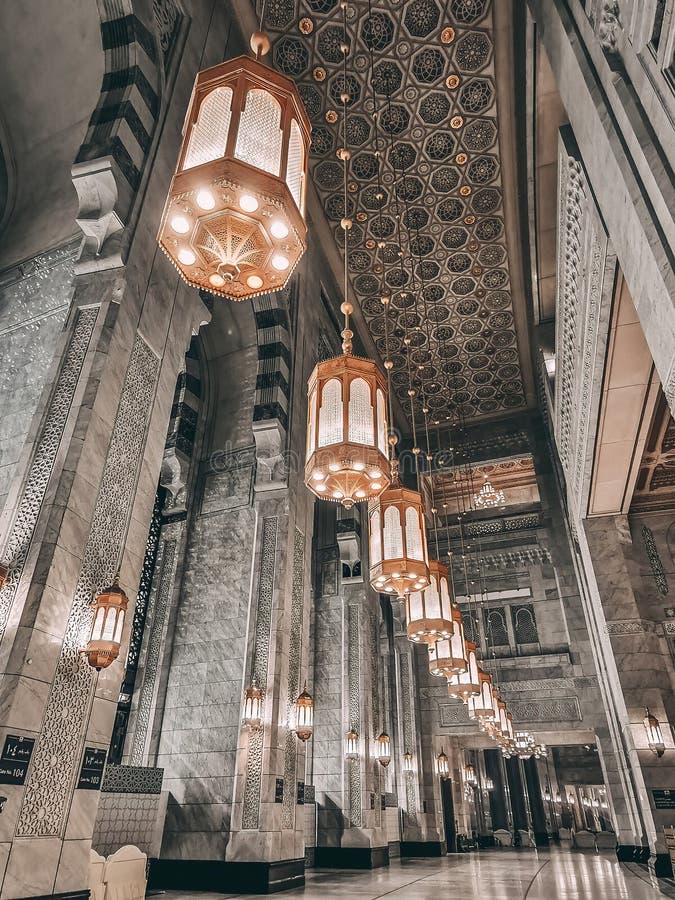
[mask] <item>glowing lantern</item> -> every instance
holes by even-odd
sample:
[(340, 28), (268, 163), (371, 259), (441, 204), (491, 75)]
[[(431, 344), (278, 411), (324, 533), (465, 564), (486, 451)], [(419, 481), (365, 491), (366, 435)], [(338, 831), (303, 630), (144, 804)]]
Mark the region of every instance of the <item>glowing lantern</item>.
[(262, 700), (263, 694), (262, 690), (258, 687), (254, 678), (250, 686), (246, 690), (244, 696), (244, 709), (242, 719), (243, 724), (251, 726), (256, 726), (260, 724), (262, 717)]
[(404, 597), (411, 592), (424, 590), (429, 583), (429, 569), (425, 526), (421, 495), (416, 491), (403, 487), (400, 483), (394, 466), (394, 483), (377, 499), (372, 501), (369, 508), (370, 542), (370, 583), (376, 591)]
[(448, 779), (450, 775), (449, 759), (442, 749), (436, 758), (436, 766), (438, 775), (444, 780)]
[(119, 573), (117, 573), (111, 586), (106, 589), (93, 600), (94, 614), (90, 637), (86, 647), (83, 652), (87, 656), (89, 665), (99, 670), (107, 667), (116, 660), (119, 654), (128, 600), (127, 596), (119, 584)]
[(308, 389), (308, 415), (305, 484), (319, 498), (339, 502), (349, 509), (356, 503), (377, 498), (390, 484), (386, 411), (386, 378), (374, 362), (345, 353), (339, 357), (318, 363), (310, 377)]
[(492, 681), (491, 676), (479, 667), (478, 674), (479, 678), (480, 690), (478, 695), (469, 697), (467, 702), (467, 706), (469, 717), (474, 719), (479, 718), (490, 722), (494, 722), (495, 716), (492, 691)]
[(465, 645), (467, 665), (467, 669), (452, 675), (448, 678), (448, 693), (449, 697), (462, 700), (466, 703), (471, 696), (477, 696), (480, 692), (479, 672), (476, 653), (476, 646), (474, 642), (469, 641), (465, 641)]
[(413, 773), (413, 758), (412, 754), (408, 751), (406, 751), (403, 757), (403, 772), (407, 774), (407, 775)]
[[(294, 82), (256, 59), (244, 55), (198, 73), (185, 122), (179, 157), (162, 218), (158, 238), (160, 245), (188, 284), (237, 300), (283, 288), (306, 247), (305, 192), (311, 126)], [(257, 32), (250, 41), (258, 57), (269, 51), (269, 39)]]
[[(406, 598), (406, 613), (407, 635), (410, 640), (417, 642), (424, 641), (432, 645), (437, 639), (451, 638), (457, 631), (456, 615), (453, 615), (453, 599), (450, 591), (448, 571), (447, 567), (433, 558), (429, 563), (429, 586), (422, 590), (413, 590)], [(461, 627), (461, 612), (458, 620)]]
[(388, 767), (391, 760), (391, 744), (389, 735), (383, 731), (377, 738), (376, 747), (376, 757), (381, 766)]
[(429, 645), (429, 666), (431, 674), (449, 678), (468, 669), (467, 649), (464, 635), (461, 611), (456, 604), (452, 604), (452, 612), (453, 632), (450, 638), (441, 638)]
[(313, 730), (313, 698), (307, 691), (305, 687), (295, 702), (295, 726), (294, 730), (296, 735), (300, 741), (305, 742), (312, 736)]
[(649, 749), (656, 754), (659, 759), (663, 756), (666, 749), (660, 724), (658, 719), (646, 708), (643, 722), (647, 737)]
[(477, 779), (474, 767), (470, 764), (466, 764), (464, 768), (464, 775), (466, 783), (472, 786), (475, 786), (477, 782)]
[(346, 734), (345, 747), (345, 757), (349, 760), (354, 760), (358, 759), (359, 753), (359, 736), (357, 732), (352, 729)]

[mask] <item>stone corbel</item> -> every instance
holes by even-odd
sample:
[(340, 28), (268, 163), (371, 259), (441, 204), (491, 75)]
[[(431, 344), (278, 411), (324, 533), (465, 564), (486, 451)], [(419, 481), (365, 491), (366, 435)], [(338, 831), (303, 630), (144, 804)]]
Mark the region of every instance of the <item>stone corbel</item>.
[(600, 44), (612, 68), (616, 68), (620, 62), (620, 54), (619, 49), (620, 37), (623, 27), (620, 16), (621, 12), (618, 0), (601, 0), (595, 16), (594, 27)]
[(79, 274), (105, 269), (120, 267), (124, 264), (121, 248), (124, 225), (118, 213), (118, 179), (123, 177), (112, 157), (107, 156), (74, 164), (71, 171), (74, 186), (78, 196), (79, 208), (76, 221), (83, 233), (84, 239), (79, 259), (75, 265), (75, 272)]
[(165, 448), (160, 475), (160, 484), (166, 491), (166, 498), (161, 512), (165, 517), (186, 511), (186, 488), (189, 470), (189, 459), (182, 453), (174, 447)]
[(267, 419), (253, 422), (253, 432), (256, 449), (256, 474), (254, 488), (256, 492), (280, 489), (288, 487), (288, 475), (285, 452), (286, 446), (286, 430), (278, 419)]

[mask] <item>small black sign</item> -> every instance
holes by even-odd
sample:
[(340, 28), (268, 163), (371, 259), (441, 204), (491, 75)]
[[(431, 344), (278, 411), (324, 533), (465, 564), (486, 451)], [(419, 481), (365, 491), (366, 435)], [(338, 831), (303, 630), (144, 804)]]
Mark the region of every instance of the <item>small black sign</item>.
[(297, 805), (304, 805), (305, 801), (305, 786), (304, 782), (297, 782)]
[(283, 804), (284, 784), (284, 780), (277, 777), (275, 785), (275, 803)]
[(372, 791), (370, 794), (370, 809), (373, 810), (375, 809), (375, 795)]
[(382, 794), (381, 797), (381, 809), (384, 810), (386, 809), (386, 798), (384, 794)]
[(0, 783), (7, 784), (24, 785), (30, 760), (35, 742), (33, 738), (7, 734), (0, 759)]
[(656, 810), (657, 809), (675, 809), (675, 789), (652, 790)]
[(100, 789), (107, 754), (105, 750), (88, 747), (85, 747), (77, 788), (79, 789), (96, 790)]

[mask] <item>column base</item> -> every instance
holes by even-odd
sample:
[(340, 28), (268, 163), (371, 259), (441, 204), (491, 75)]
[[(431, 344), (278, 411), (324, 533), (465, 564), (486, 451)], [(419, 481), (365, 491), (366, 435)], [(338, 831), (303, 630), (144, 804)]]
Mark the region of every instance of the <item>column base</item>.
[(659, 853), (650, 859), (649, 866), (655, 876), (661, 878), (672, 878), (674, 873), (671, 858), (669, 853)]
[(638, 845), (625, 845), (619, 844), (616, 849), (617, 859), (622, 862), (632, 862), (647, 863), (649, 859), (650, 853), (649, 847)]
[(389, 860), (401, 857), (401, 841), (390, 841), (388, 845), (389, 855)]
[(196, 890), (222, 893), (233, 892), (245, 894), (268, 894), (305, 886), (305, 858), (270, 862), (199, 860), (169, 859), (152, 859), (147, 889)]
[(320, 868), (372, 869), (389, 865), (389, 851), (388, 847), (315, 847), (315, 867)]
[(401, 857), (438, 857), (447, 855), (447, 848), (444, 841), (402, 841), (400, 845), (401, 851)]

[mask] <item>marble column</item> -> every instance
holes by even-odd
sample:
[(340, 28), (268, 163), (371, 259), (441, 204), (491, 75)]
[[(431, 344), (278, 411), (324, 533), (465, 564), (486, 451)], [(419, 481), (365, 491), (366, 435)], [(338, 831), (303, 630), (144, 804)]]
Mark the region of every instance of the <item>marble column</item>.
[(516, 756), (505, 760), (506, 773), (508, 781), (511, 806), (513, 817), (513, 827), (516, 832), (521, 829), (526, 830), (529, 828), (529, 819), (526, 806), (525, 791), (522, 775), (521, 762)]
[(548, 832), (543, 800), (536, 759), (532, 757), (524, 762), (523, 769), (526, 785), (531, 820), (537, 846), (548, 845)]
[(90, 598), (111, 582), (117, 569), (131, 600), (120, 657), (124, 658), (176, 380), (192, 335), (209, 316), (196, 293), (178, 284), (176, 274), (160, 255), (148, 270), (140, 250), (122, 267), (79, 274), (53, 383), (35, 420), (26, 477), (10, 490), (4, 518), (3, 557), (11, 566), (11, 574), (0, 595), (0, 669), (2, 673), (0, 715), (1, 731), (35, 742), (24, 783), (7, 786), (8, 799), (0, 825), (3, 882), (0, 896), (15, 898), (67, 892), (88, 892), (89, 851), (98, 802), (98, 791), (77, 787), (86, 747), (105, 753), (109, 747), (122, 673), (120, 661), (97, 674), (80, 654), (91, 626)]
[(490, 809), (493, 831), (499, 829), (510, 830), (510, 824), (507, 809), (506, 800), (502, 775), (501, 750), (484, 750), (484, 755), (486, 774), (493, 780), (494, 789), (490, 792)]

